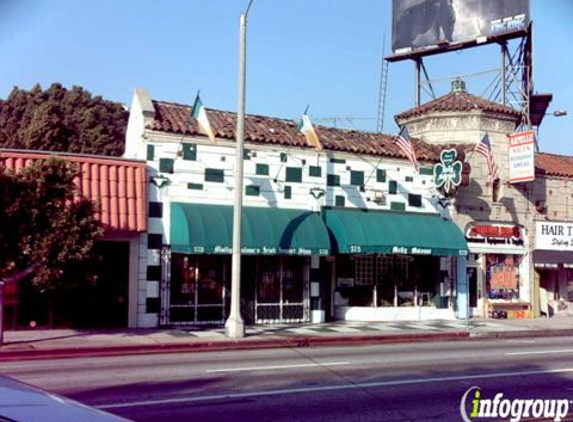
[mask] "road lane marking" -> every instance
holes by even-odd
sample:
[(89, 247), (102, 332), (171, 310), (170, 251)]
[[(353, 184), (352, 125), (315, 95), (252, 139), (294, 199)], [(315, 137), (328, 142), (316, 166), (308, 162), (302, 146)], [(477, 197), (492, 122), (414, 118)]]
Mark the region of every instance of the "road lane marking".
[(507, 340), (508, 343), (522, 343), (531, 344), (536, 343), (536, 340), (519, 340), (516, 339), (512, 340)]
[(268, 370), (281, 369), (302, 368), (313, 367), (336, 366), (345, 365), (349, 365), (349, 362), (330, 362), (328, 363), (318, 363), (300, 364), (284, 365), (262, 366), (252, 367), (234, 368), (216, 369), (208, 370), (205, 372), (210, 373), (231, 372), (248, 371)]
[(508, 352), (504, 354), (508, 355), (526, 355), (545, 354), (566, 353), (573, 353), (573, 349), (563, 349), (561, 350), (555, 350), (537, 351), (533, 351), (513, 352)]
[(519, 377), (523, 376), (562, 373), (573, 373), (573, 368), (513, 372), (506, 372), (445, 377), (422, 378), (416, 379), (346, 384), (329, 386), (319, 386), (298, 388), (248, 392), (240, 393), (229, 393), (201, 396), (171, 398), (141, 401), (101, 404), (103, 405), (91, 405), (102, 410), (112, 409), (136, 407), (159, 405), (190, 403), (218, 400), (227, 400), (232, 399), (282, 395), (348, 390), (354, 390), (358, 389), (432, 383), (473, 380), (481, 379)]

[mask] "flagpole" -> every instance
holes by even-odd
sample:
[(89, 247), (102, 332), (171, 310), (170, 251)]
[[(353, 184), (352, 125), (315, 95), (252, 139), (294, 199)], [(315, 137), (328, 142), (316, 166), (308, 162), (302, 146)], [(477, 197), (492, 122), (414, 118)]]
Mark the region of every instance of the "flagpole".
[(241, 271), (242, 219), (243, 173), (244, 134), (246, 79), (246, 44), (247, 16), (253, 0), (250, 0), (247, 9), (240, 17), (239, 58), (238, 102), (235, 161), (235, 180), (233, 225), (232, 267), (230, 313), (225, 325), (225, 331), (227, 336), (234, 339), (243, 338), (245, 335), (245, 326), (240, 312)]

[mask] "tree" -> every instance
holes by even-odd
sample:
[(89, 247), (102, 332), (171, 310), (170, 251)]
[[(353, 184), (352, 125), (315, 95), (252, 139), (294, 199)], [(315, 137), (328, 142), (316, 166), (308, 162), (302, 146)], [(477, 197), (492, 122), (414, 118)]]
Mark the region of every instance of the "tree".
[(81, 87), (74, 86), (69, 90), (60, 84), (54, 83), (44, 92), (38, 84), (29, 91), (14, 88), (6, 100), (0, 100), (0, 148), (29, 149), (115, 156), (119, 156), (123, 153), (128, 114), (121, 104), (105, 100), (99, 96), (93, 96)]
[[(0, 167), (0, 283), (16, 283), (31, 275), (33, 284), (41, 291), (49, 292), (68, 287), (70, 280), (64, 276), (67, 269), (90, 257), (97, 236), (102, 234), (101, 224), (96, 218), (95, 205), (88, 199), (80, 196), (74, 182), (78, 170), (74, 165), (55, 158), (40, 160), (17, 173), (4, 167)], [(0, 345), (1, 343), (1, 321), (0, 323)], [(2, 315), (0, 302), (0, 321)]]

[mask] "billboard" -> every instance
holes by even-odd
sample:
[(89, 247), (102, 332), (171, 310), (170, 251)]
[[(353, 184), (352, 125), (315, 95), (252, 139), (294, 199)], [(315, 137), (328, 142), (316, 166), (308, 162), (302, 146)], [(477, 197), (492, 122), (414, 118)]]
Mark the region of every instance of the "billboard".
[(509, 135), (509, 183), (515, 183), (533, 181), (535, 178), (535, 132), (532, 130)]
[(455, 44), (479, 40), (485, 37), (496, 36), (523, 31), (528, 27), (530, 20), (530, 11), (529, 0), (393, 0), (392, 27), (392, 49), (395, 54), (424, 50), (444, 44)]

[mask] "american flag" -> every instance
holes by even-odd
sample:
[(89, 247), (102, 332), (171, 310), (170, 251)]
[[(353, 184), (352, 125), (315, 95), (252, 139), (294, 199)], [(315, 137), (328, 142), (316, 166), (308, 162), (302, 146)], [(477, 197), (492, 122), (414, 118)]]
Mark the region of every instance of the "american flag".
[(487, 132), (479, 143), (478, 141), (474, 151), (482, 155), (486, 158), (489, 172), (491, 176), (493, 181), (498, 180), (499, 178), (497, 167), (494, 159), (493, 152), (489, 138)]
[(417, 171), (418, 167), (418, 164), (409, 134), (405, 126), (401, 130), (398, 136), (394, 140), (394, 142), (401, 150), (406, 156), (415, 168)]

